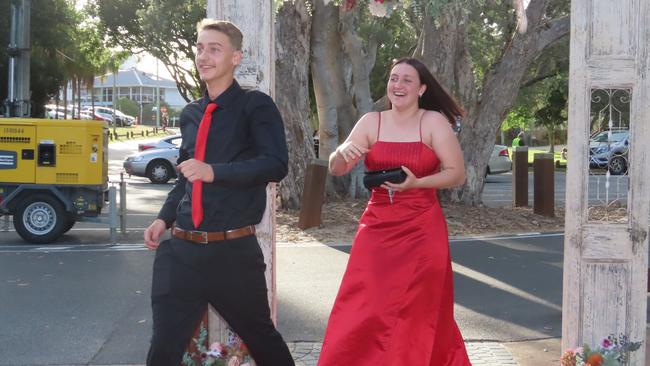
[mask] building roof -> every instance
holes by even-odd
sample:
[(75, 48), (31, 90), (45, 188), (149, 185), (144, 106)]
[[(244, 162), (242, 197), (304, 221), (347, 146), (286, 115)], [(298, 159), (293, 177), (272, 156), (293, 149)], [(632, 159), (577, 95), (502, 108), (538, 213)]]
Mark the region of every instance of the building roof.
[[(116, 87), (151, 87), (172, 88), (176, 89), (176, 85), (175, 81), (159, 77), (159, 78), (152, 74), (146, 73), (135, 68), (132, 68), (124, 70), (119, 70), (116, 81)], [(113, 73), (110, 73), (103, 76), (96, 77), (94, 81), (94, 87), (113, 87)]]

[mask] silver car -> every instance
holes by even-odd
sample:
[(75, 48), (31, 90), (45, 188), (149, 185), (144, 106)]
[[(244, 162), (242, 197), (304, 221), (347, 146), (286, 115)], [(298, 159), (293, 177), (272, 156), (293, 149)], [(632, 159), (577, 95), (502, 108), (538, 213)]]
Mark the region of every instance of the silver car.
[(150, 149), (127, 157), (123, 164), (123, 166), (127, 174), (137, 176), (145, 177), (149, 178), (152, 183), (163, 184), (176, 177), (176, 167), (179, 154), (179, 147), (170, 148)]
[(175, 134), (155, 141), (147, 142), (138, 144), (138, 151), (143, 151), (151, 149), (170, 148), (176, 148), (180, 147), (182, 140), (181, 134)]
[(507, 146), (501, 145), (494, 145), (486, 170), (485, 175), (492, 174), (496, 174), (503, 173), (511, 171), (512, 167), (512, 163), (511, 159), (509, 155)]

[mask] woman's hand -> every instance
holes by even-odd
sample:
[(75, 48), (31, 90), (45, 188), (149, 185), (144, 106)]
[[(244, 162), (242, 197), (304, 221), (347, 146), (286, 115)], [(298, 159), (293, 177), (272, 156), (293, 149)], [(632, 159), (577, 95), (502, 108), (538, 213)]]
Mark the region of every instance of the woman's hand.
[(356, 144), (352, 141), (348, 141), (336, 148), (336, 154), (341, 156), (345, 161), (348, 165), (351, 161), (352, 162), (356, 161), (370, 150), (366, 148)]
[(397, 184), (398, 183), (385, 182), (381, 187), (388, 190), (392, 190), (394, 192), (401, 192), (410, 189), (418, 187), (418, 179), (406, 166), (401, 166), (407, 176), (405, 180), (401, 183)]

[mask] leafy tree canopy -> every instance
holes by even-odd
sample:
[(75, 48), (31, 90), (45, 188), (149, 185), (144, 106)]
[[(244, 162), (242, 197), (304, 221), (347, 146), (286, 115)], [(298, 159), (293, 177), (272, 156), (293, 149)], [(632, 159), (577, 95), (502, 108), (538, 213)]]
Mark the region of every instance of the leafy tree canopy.
[(90, 12), (98, 18), (101, 31), (114, 46), (118, 46), (135, 54), (143, 52), (147, 52), (162, 61), (176, 82), (180, 93), (188, 101), (197, 98), (200, 94), (201, 82), (192, 63), (187, 61), (195, 59), (193, 46), (196, 38), (196, 23), (205, 17), (206, 0), (192, 0), (188, 1), (178, 0), (155, 1), (151, 0), (124, 0), (104, 1), (94, 0), (89, 3)]

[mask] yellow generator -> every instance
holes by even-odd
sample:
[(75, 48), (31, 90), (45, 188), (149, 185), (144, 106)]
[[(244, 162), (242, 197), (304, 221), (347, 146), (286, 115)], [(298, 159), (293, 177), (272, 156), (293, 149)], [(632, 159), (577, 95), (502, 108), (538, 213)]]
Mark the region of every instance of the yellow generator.
[(7, 118), (0, 118), (0, 214), (13, 215), (13, 223), (17, 232), (24, 240), (34, 243), (50, 243), (72, 228), (75, 222), (85, 217), (95, 217), (100, 214), (105, 199), (108, 186), (108, 130), (104, 121), (57, 120)]

